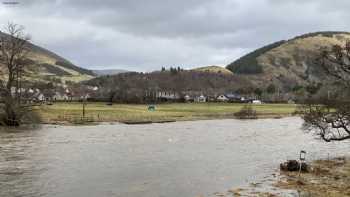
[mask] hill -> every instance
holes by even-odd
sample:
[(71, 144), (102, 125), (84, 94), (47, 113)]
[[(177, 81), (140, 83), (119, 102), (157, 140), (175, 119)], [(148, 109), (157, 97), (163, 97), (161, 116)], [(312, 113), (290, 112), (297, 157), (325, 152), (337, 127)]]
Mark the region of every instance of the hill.
[(99, 70), (92, 70), (93, 73), (98, 76), (111, 75), (113, 75), (123, 73), (131, 72), (131, 71), (120, 69), (103, 69)]
[[(48, 50), (36, 45), (32, 43), (28, 43), (28, 47), (30, 48), (26, 61), (28, 64), (26, 71), (27, 71), (25, 78), (28, 82), (42, 82), (46, 83), (52, 81), (58, 84), (64, 84), (67, 82), (78, 82), (91, 79), (96, 75), (91, 71), (77, 66), (72, 63), (66, 59)], [(3, 33), (0, 33), (0, 36), (9, 36)], [(6, 76), (2, 75), (4, 76), (0, 76), (0, 79), (2, 79)], [(5, 65), (0, 65), (1, 67)]]
[(191, 70), (194, 71), (205, 72), (214, 73), (225, 74), (232, 75), (233, 73), (229, 70), (223, 67), (219, 66), (216, 66), (212, 65), (214, 66), (210, 66), (195, 68)]
[(350, 33), (346, 32), (315, 32), (298, 36), (289, 40), (284, 40), (265, 46), (250, 53), (242, 57), (228, 65), (226, 68), (237, 74), (246, 76), (248, 78), (254, 83), (261, 86), (265, 84), (274, 83), (285, 89), (289, 90), (295, 87), (310, 84), (320, 83), (326, 79), (330, 79), (316, 62), (316, 61), (320, 54), (322, 48), (329, 48), (336, 44), (343, 45), (350, 39)]

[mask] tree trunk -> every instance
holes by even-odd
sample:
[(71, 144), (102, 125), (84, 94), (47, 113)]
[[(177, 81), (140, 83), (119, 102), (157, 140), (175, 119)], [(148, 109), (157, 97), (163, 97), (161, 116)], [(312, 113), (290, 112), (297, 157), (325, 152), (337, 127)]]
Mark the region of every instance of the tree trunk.
[(15, 106), (16, 104), (12, 101), (14, 101), (12, 97), (13, 96), (7, 96), (7, 98), (5, 100), (5, 110), (4, 123), (8, 126), (19, 126), (19, 123), (18, 112), (16, 112)]

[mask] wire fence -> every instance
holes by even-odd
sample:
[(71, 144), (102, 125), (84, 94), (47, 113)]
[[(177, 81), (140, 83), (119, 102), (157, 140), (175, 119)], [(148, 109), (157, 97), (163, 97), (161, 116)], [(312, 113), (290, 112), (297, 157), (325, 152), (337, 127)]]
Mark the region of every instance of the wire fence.
[(76, 124), (92, 123), (98, 121), (99, 121), (99, 116), (95, 117), (97, 116), (88, 115), (84, 116), (75, 114), (63, 114), (65, 115), (60, 115), (56, 118), (60, 121), (68, 122)]

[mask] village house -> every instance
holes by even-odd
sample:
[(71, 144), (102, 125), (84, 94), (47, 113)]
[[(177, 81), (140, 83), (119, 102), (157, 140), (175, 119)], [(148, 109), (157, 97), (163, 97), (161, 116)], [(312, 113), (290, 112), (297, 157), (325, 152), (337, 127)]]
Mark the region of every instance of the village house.
[(228, 100), (230, 102), (245, 102), (245, 98), (238, 94), (232, 93), (228, 93), (230, 94), (225, 94), (225, 96)]
[(69, 99), (68, 95), (63, 92), (64, 93), (56, 91), (54, 97), (53, 95), (53, 100), (56, 101), (68, 101)]
[(158, 99), (167, 101), (176, 100), (180, 99), (180, 95), (178, 93), (171, 91), (159, 91), (156, 96), (157, 98)]
[(187, 94), (184, 96), (184, 101), (187, 102), (193, 102), (194, 100), (192, 97)]
[(198, 102), (202, 103), (207, 101), (207, 97), (203, 96), (205, 95), (201, 95), (194, 98), (195, 103), (196, 102)]
[(217, 100), (217, 95), (207, 95), (206, 98), (207, 96), (206, 102), (216, 102)]
[(44, 101), (44, 96), (39, 89), (34, 89), (30, 88), (28, 89), (22, 89), (21, 92), (22, 95), (24, 100), (27, 102), (40, 102)]
[(206, 95), (201, 91), (193, 91), (187, 90), (189, 91), (185, 91), (181, 93), (186, 96), (183, 97), (183, 98), (185, 102), (208, 102), (210, 97)]
[(37, 92), (35, 92), (33, 96), (33, 101), (40, 102), (41, 102), (45, 101), (45, 97), (44, 94), (43, 94), (39, 91)]
[(229, 101), (229, 100), (226, 96), (222, 94), (223, 95), (220, 95), (215, 99), (220, 102), (225, 102)]
[(262, 104), (262, 101), (260, 100), (252, 100), (252, 104)]

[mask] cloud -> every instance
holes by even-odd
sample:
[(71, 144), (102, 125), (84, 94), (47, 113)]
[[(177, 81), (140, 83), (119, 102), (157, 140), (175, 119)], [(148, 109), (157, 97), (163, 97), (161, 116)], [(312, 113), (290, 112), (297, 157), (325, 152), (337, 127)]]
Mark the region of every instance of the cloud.
[(329, 1), (325, 0), (312, 0), (308, 1), (298, 0), (258, 0), (254, 1), (240, 0), (149, 0), (145, 1), (137, 0), (107, 0), (103, 1), (93, 0), (18, 0), (20, 4), (12, 6), (0, 5), (0, 25), (11, 21), (24, 25), (33, 38), (33, 42), (49, 49), (65, 57), (80, 66), (88, 68), (120, 68), (141, 71), (149, 71), (157, 69), (163, 66), (177, 66), (190, 67), (206, 65), (226, 65), (245, 53), (272, 42), (293, 37), (300, 34), (316, 31), (327, 30), (337, 30), (348, 31), (350, 23), (346, 20), (350, 15), (347, 11), (350, 2), (346, 0)]

